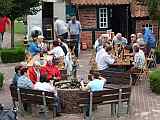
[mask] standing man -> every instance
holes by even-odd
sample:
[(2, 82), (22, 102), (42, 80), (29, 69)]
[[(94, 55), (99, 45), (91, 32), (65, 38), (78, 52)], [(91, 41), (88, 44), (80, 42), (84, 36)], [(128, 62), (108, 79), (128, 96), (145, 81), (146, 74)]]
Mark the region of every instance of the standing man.
[(0, 48), (2, 48), (3, 38), (5, 30), (6, 24), (8, 24), (9, 26), (10, 22), (8, 18), (9, 17), (4, 16), (5, 17), (0, 17)]
[(65, 41), (68, 37), (68, 31), (67, 24), (62, 20), (58, 19), (58, 18), (56, 15), (54, 18), (54, 30), (56, 37), (62, 37)]
[(75, 16), (73, 16), (71, 20), (70, 22), (69, 20), (68, 26), (71, 37), (74, 37), (76, 39), (75, 52), (75, 56), (78, 57), (80, 52), (80, 39), (81, 25), (79, 21), (77, 21)]

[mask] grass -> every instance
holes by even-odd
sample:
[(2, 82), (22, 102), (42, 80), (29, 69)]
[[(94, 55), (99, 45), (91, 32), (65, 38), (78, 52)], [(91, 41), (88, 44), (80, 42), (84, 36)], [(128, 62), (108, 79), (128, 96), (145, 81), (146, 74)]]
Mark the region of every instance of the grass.
[(25, 34), (25, 28), (23, 23), (21, 22), (15, 22), (15, 33), (20, 34)]
[[(25, 32), (25, 27), (23, 23), (24, 22), (17, 22), (16, 20), (14, 28), (15, 27), (14, 29), (15, 31), (15, 34), (23, 34), (24, 36)], [(8, 32), (12, 31), (11, 30), (10, 31), (11, 27), (6, 27), (6, 31)]]

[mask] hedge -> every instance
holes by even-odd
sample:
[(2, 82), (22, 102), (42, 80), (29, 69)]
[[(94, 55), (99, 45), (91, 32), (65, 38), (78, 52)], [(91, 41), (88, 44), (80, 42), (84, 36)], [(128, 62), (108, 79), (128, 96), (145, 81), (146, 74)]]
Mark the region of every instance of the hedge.
[(160, 94), (160, 69), (157, 69), (153, 71), (149, 74), (150, 83), (150, 87), (152, 91), (158, 94)]
[(19, 47), (16, 48), (4, 49), (1, 50), (1, 59), (3, 63), (13, 63), (17, 62), (24, 61), (25, 57), (25, 48)]
[(2, 88), (3, 87), (4, 77), (3, 73), (0, 73), (0, 88)]

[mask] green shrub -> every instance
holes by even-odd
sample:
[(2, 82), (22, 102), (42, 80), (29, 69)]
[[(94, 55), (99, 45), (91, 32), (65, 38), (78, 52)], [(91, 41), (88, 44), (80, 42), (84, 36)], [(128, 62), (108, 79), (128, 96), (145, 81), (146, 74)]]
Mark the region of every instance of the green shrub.
[(156, 57), (156, 61), (159, 65), (160, 61), (160, 49), (156, 49), (155, 52)]
[(17, 48), (3, 49), (1, 51), (1, 59), (3, 63), (13, 63), (17, 62), (24, 61), (25, 55), (25, 49), (21, 47), (17, 47)]
[(0, 73), (0, 88), (2, 88), (4, 80), (4, 76), (3, 73)]
[(149, 74), (150, 82), (150, 86), (153, 92), (158, 93), (156, 94), (160, 94), (160, 69), (157, 69), (153, 71)]

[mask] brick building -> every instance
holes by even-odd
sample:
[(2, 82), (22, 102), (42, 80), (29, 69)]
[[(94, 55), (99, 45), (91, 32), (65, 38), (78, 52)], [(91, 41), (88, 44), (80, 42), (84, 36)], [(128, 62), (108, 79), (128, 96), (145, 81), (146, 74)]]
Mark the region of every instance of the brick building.
[(158, 21), (156, 20), (149, 20), (149, 16), (148, 11), (146, 5), (142, 3), (137, 0), (87, 0), (70, 0), (70, 4), (75, 5), (77, 10), (77, 18), (80, 20), (82, 27), (81, 41), (87, 43), (88, 48), (91, 48), (94, 43), (95, 39), (99, 37), (100, 34), (105, 33), (108, 31), (106, 30), (111, 30), (116, 33), (120, 32), (124, 35), (122, 36), (128, 37), (131, 33), (142, 32), (144, 27), (149, 27), (156, 35), (157, 38), (158, 34)]

